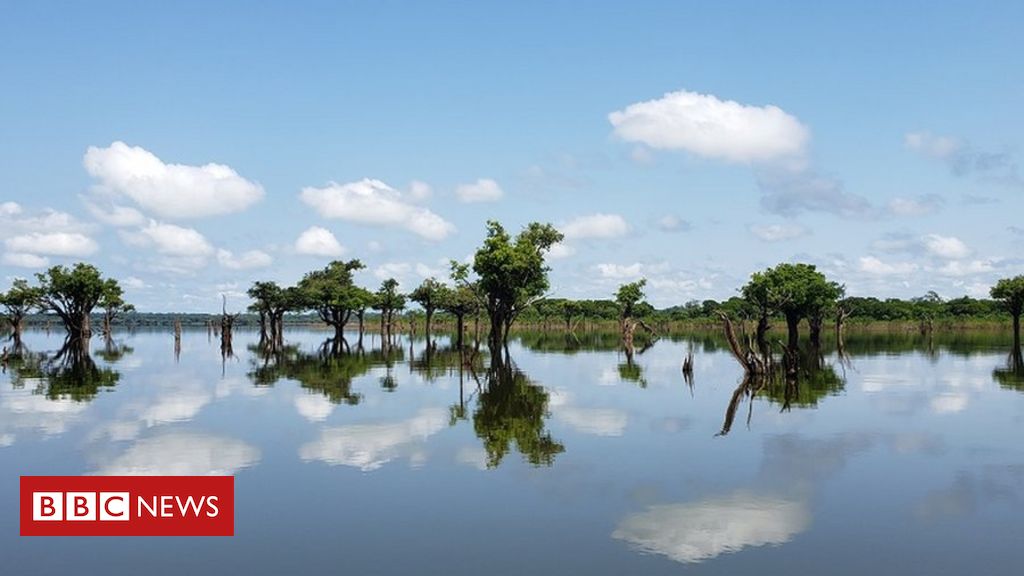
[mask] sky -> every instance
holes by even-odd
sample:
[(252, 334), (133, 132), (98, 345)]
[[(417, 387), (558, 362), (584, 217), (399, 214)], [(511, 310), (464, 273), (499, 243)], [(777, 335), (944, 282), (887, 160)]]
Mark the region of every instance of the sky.
[(122, 282), (128, 300), (144, 311), (218, 312), (222, 293), (238, 310), (248, 304), (244, 292), (255, 279), (290, 284), (334, 259), (360, 258), (367, 266), (356, 280), (371, 289), (393, 276), (409, 291), (427, 277), (446, 278), (450, 259), (469, 260), (494, 218), (514, 232), (531, 221), (552, 222), (566, 237), (550, 254), (552, 297), (609, 298), (619, 284), (646, 277), (648, 300), (658, 307), (733, 296), (752, 272), (786, 261), (810, 262), (858, 296), (913, 297), (934, 290), (943, 297), (984, 296), (997, 278), (1024, 273), (1024, 170), (1024, 77), (1021, 2), (295, 2), (4, 2), (0, 23), (0, 288), (54, 265), (88, 261)]

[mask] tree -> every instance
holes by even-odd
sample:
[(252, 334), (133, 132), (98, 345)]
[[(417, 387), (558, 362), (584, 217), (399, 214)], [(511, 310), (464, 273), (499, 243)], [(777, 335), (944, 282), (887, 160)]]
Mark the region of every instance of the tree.
[(763, 340), (762, 324), (766, 324), (768, 316), (773, 310), (782, 314), (786, 319), (788, 334), (787, 346), (791, 354), (799, 352), (799, 323), (804, 317), (809, 318), (813, 315), (820, 314), (828, 302), (834, 302), (840, 293), (840, 285), (830, 281), (812, 265), (800, 263), (781, 263), (775, 267), (752, 275), (751, 280), (742, 290), (745, 297), (758, 308), (760, 317), (758, 329), (759, 347)]
[(347, 262), (333, 261), (324, 268), (307, 273), (298, 284), (295, 296), (295, 308), (300, 309), (310, 309), (316, 311), (322, 321), (334, 328), (336, 338), (340, 340), (343, 336), (344, 328), (354, 310), (359, 304), (359, 294), (358, 287), (354, 286), (352, 275), (354, 271), (365, 268), (361, 261), (354, 259)]
[(31, 287), (25, 279), (19, 278), (14, 280), (10, 289), (5, 293), (0, 293), (0, 305), (4, 306), (6, 312), (5, 315), (11, 326), (12, 333), (11, 338), (16, 349), (21, 348), (21, 335), (24, 317), (39, 304), (40, 292), (38, 288)]
[(1020, 335), (1020, 319), (1024, 305), (1024, 274), (1015, 277), (1001, 279), (990, 289), (990, 294), (994, 299), (999, 300), (1007, 311), (1011, 314), (1013, 321), (1013, 343), (1014, 351), (1019, 351), (1021, 346)]
[(615, 300), (620, 310), (620, 321), (635, 317), (637, 305), (645, 298), (644, 288), (647, 280), (643, 278), (638, 281), (621, 285), (616, 293)]
[(364, 287), (354, 286), (351, 292), (351, 299), (353, 310), (357, 317), (360, 342), (364, 331), (364, 321), (365, 311), (373, 306), (375, 299), (375, 295)]
[(469, 281), (469, 265), (452, 260), (450, 276), (454, 284), (454, 288), (447, 288), (442, 294), (440, 308), (456, 317), (456, 347), (460, 352), (463, 348), (464, 320), (466, 315), (478, 313), (480, 298), (477, 283)]
[(542, 296), (548, 288), (548, 268), (545, 264), (545, 254), (553, 245), (562, 240), (563, 235), (549, 224), (531, 223), (513, 239), (497, 221), (487, 221), (487, 236), (483, 244), (475, 253), (473, 269), (479, 278), (479, 286), (483, 296), (491, 327), (489, 342), (493, 351), (507, 342), (509, 330), (520, 313), (534, 301)]
[(446, 286), (432, 277), (426, 279), (415, 289), (409, 295), (409, 299), (419, 304), (424, 310), (426, 317), (426, 331), (429, 337), (432, 319), (434, 312), (439, 308), (444, 295)]
[(399, 282), (392, 277), (382, 282), (381, 286), (375, 294), (375, 301), (373, 305), (374, 309), (380, 311), (381, 317), (381, 330), (382, 334), (386, 333), (390, 335), (393, 321), (394, 312), (401, 310), (405, 307), (406, 301), (405, 296), (398, 291)]
[(97, 305), (104, 310), (103, 323), (103, 335), (109, 337), (111, 333), (111, 326), (117, 316), (123, 313), (129, 313), (135, 310), (134, 306), (126, 302), (123, 298), (123, 290), (119, 285), (117, 281), (113, 279), (108, 279), (103, 282), (102, 295)]
[(77, 263), (70, 269), (64, 266), (55, 266), (43, 273), (37, 273), (40, 293), (39, 300), (41, 310), (55, 313), (61, 320), (71, 339), (88, 339), (91, 335), (90, 314), (103, 297), (107, 285), (98, 269), (91, 265), (83, 263)]
[[(302, 292), (296, 287), (281, 288), (277, 283), (270, 281), (256, 281), (247, 292), (248, 296), (255, 301), (248, 308), (258, 313), (260, 318), (261, 339), (270, 338), (273, 343), (280, 343), (283, 339), (283, 317), (286, 312), (296, 309), (302, 305)], [(267, 331), (269, 327), (269, 335)]]

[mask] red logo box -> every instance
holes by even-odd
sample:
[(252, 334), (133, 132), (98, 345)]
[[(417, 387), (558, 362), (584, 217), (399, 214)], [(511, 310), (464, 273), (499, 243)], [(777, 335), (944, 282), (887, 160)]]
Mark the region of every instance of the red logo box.
[(20, 535), (25, 536), (234, 536), (234, 476), (20, 476)]

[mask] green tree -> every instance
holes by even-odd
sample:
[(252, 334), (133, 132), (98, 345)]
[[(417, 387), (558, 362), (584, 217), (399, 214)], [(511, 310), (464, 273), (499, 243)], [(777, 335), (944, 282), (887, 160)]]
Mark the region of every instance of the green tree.
[(398, 291), (399, 282), (393, 278), (389, 278), (382, 282), (381, 286), (375, 294), (375, 301), (373, 304), (373, 308), (381, 313), (381, 332), (391, 334), (394, 313), (403, 309), (406, 304), (406, 297)]
[(97, 304), (104, 311), (103, 320), (103, 334), (109, 337), (111, 333), (111, 325), (121, 313), (129, 313), (135, 310), (134, 306), (126, 302), (123, 297), (123, 290), (115, 279), (107, 279), (103, 283), (102, 295)]
[(60, 318), (71, 339), (88, 339), (91, 335), (90, 314), (103, 297), (107, 285), (98, 269), (91, 265), (83, 263), (77, 263), (70, 269), (64, 266), (55, 266), (44, 272), (36, 275), (40, 285), (40, 308), (45, 312), (53, 312)]
[(283, 341), (283, 318), (285, 313), (302, 306), (302, 292), (296, 287), (281, 288), (277, 283), (270, 281), (257, 281), (248, 289), (247, 294), (254, 302), (249, 306), (250, 310), (258, 313), (260, 319), (261, 339), (270, 338), (272, 342), (277, 343)]
[(525, 374), (513, 368), (510, 362), (488, 371), (486, 386), (478, 396), (477, 408), (473, 416), (473, 424), (476, 434), (483, 442), (487, 455), (487, 467), (497, 467), (514, 443), (519, 452), (534, 466), (551, 465), (556, 455), (564, 451), (564, 446), (552, 438), (545, 426), (549, 396), (544, 388), (530, 381)]
[(446, 288), (442, 294), (440, 308), (456, 317), (456, 348), (461, 351), (463, 347), (464, 325), (465, 316), (478, 313), (480, 305), (479, 287), (477, 283), (469, 281), (469, 265), (452, 260), (451, 265), (451, 271), (450, 276), (454, 284), (454, 288)]
[(40, 297), (40, 290), (29, 285), (26, 279), (19, 278), (14, 280), (10, 289), (5, 293), (0, 293), (0, 304), (5, 308), (5, 316), (11, 327), (12, 332), (11, 336), (15, 349), (19, 349), (21, 345), (21, 336), (24, 318), (31, 310), (39, 305)]
[(1024, 305), (1024, 274), (1015, 277), (1001, 279), (990, 289), (990, 294), (994, 299), (999, 300), (1012, 317), (1013, 325), (1013, 346), (1015, 351), (1020, 350), (1021, 343), (1020, 338), (1020, 319)]
[(432, 277), (426, 279), (415, 289), (409, 295), (409, 299), (419, 304), (424, 310), (426, 318), (426, 334), (430, 334), (432, 320), (434, 313), (439, 307), (445, 295), (446, 286)]
[(792, 352), (799, 351), (799, 324), (802, 318), (808, 318), (822, 309), (830, 299), (833, 303), (840, 293), (839, 285), (830, 281), (812, 265), (800, 263), (781, 263), (775, 267), (752, 275), (751, 281), (741, 289), (745, 297), (759, 309), (759, 317), (758, 337), (763, 339), (762, 324), (767, 322), (767, 316), (773, 311), (777, 311), (785, 317), (788, 333), (788, 349)]
[(333, 261), (323, 269), (307, 273), (298, 284), (295, 296), (296, 308), (314, 310), (325, 323), (334, 328), (336, 338), (340, 340), (343, 336), (344, 328), (358, 304), (360, 293), (353, 283), (353, 272), (365, 267), (361, 261), (354, 259), (347, 262)]
[(562, 240), (563, 235), (549, 224), (531, 223), (513, 238), (497, 221), (487, 221), (487, 236), (483, 244), (475, 253), (473, 269), (479, 278), (479, 284), (491, 325), (489, 341), (492, 351), (507, 343), (509, 330), (519, 314), (535, 300), (541, 297), (549, 287), (548, 276), (549, 269), (545, 264), (545, 254), (553, 245)]
[(635, 317), (637, 307), (643, 300), (645, 296), (644, 289), (646, 285), (646, 279), (643, 278), (638, 281), (621, 285), (616, 292), (615, 300), (620, 310), (620, 318), (623, 322), (627, 319)]

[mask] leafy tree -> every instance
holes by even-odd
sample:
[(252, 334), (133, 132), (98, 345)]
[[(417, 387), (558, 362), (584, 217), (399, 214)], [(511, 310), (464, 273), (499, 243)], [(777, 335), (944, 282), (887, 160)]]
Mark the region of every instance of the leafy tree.
[(55, 313), (61, 320), (70, 338), (74, 339), (91, 337), (90, 314), (104, 296), (108, 286), (98, 269), (91, 265), (83, 263), (77, 263), (70, 269), (64, 266), (55, 266), (44, 272), (36, 275), (40, 285), (39, 301), (41, 310)]
[(549, 224), (531, 223), (513, 238), (497, 221), (487, 221), (487, 238), (475, 254), (473, 269), (479, 278), (479, 283), (491, 325), (490, 338), (491, 349), (496, 350), (507, 342), (509, 330), (519, 314), (548, 289), (548, 268), (545, 264), (545, 253), (556, 243), (562, 240), (563, 235)]
[(444, 297), (446, 286), (432, 277), (426, 279), (415, 289), (409, 295), (409, 299), (419, 304), (424, 310), (426, 317), (426, 331), (429, 335), (433, 314), (439, 308)]
[(381, 317), (381, 331), (390, 333), (393, 321), (394, 313), (403, 309), (406, 304), (406, 297), (398, 291), (399, 282), (392, 277), (382, 282), (381, 286), (375, 294), (375, 300), (373, 304), (374, 309), (380, 311)]
[(261, 338), (270, 338), (275, 344), (283, 340), (283, 318), (285, 313), (302, 306), (302, 291), (296, 287), (281, 288), (277, 283), (270, 281), (256, 281), (247, 292), (248, 296), (255, 302), (248, 308), (260, 315)]
[(347, 262), (333, 261), (323, 269), (307, 273), (298, 284), (295, 296), (296, 308), (314, 310), (325, 323), (334, 328), (336, 338), (340, 340), (343, 336), (344, 329), (353, 311), (359, 306), (361, 294), (353, 282), (353, 272), (365, 267), (360, 260), (354, 259)]
[(24, 317), (39, 304), (40, 292), (38, 288), (31, 287), (25, 279), (18, 278), (14, 280), (10, 289), (5, 293), (0, 293), (0, 305), (4, 306), (6, 312), (5, 316), (10, 324), (12, 332), (11, 337), (16, 349), (21, 347), (21, 336)]
[(111, 333), (111, 325), (120, 314), (125, 313), (129, 313), (135, 310), (134, 306), (126, 302), (123, 297), (123, 290), (119, 285), (117, 281), (113, 279), (107, 279), (103, 283), (102, 295), (97, 305), (104, 310), (103, 323), (103, 333), (108, 337)]
[(357, 317), (359, 334), (361, 339), (364, 330), (364, 318), (366, 310), (372, 307), (377, 297), (371, 292), (363, 287), (355, 286), (351, 292), (351, 301), (353, 310)]
[(621, 285), (616, 292), (615, 300), (620, 310), (620, 317), (623, 321), (627, 319), (635, 317), (637, 305), (645, 298), (644, 288), (647, 280), (642, 278), (638, 281)]
[(753, 274), (750, 282), (741, 289), (746, 299), (757, 307), (759, 316), (758, 337), (761, 346), (763, 338), (762, 324), (767, 324), (768, 315), (775, 311), (779, 312), (785, 317), (788, 333), (788, 347), (791, 352), (799, 351), (799, 322), (803, 319), (819, 313), (830, 302), (834, 302), (841, 293), (841, 288), (837, 283), (831, 282), (812, 265), (800, 263), (781, 263), (775, 267)]
[(1021, 345), (1020, 336), (1020, 320), (1021, 314), (1024, 309), (1024, 274), (1015, 277), (1001, 279), (990, 289), (990, 294), (994, 299), (999, 300), (1011, 315), (1013, 320), (1013, 341), (1014, 351), (1019, 350)]
[(456, 348), (461, 351), (463, 347), (464, 323), (465, 315), (476, 314), (479, 309), (479, 295), (477, 283), (469, 281), (469, 265), (452, 260), (451, 265), (451, 272), (450, 276), (454, 283), (454, 287), (445, 289), (442, 293), (440, 301), (440, 308), (456, 317)]

